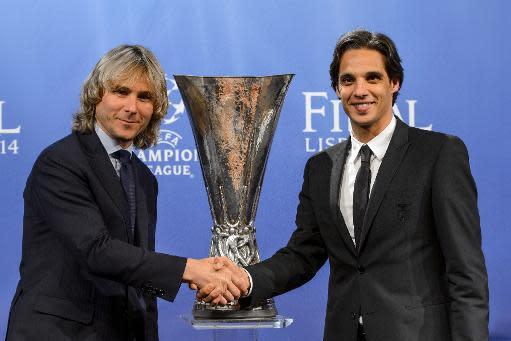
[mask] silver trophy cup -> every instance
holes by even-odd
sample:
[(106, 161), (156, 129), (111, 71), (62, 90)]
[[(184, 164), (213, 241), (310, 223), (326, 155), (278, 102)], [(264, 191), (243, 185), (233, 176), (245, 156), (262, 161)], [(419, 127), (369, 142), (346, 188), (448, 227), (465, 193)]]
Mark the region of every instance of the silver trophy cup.
[[(173, 75), (177, 84), (189, 116), (197, 147), (213, 220), (210, 256), (226, 256), (241, 267), (260, 262), (256, 239), (254, 222), (266, 164), (270, 148), (282, 105), (293, 75), (287, 74), (264, 77), (210, 77)], [(236, 302), (223, 306), (214, 306), (198, 301), (194, 303), (193, 316), (197, 318), (270, 318), (277, 314), (273, 300), (269, 299), (254, 307), (243, 308)]]

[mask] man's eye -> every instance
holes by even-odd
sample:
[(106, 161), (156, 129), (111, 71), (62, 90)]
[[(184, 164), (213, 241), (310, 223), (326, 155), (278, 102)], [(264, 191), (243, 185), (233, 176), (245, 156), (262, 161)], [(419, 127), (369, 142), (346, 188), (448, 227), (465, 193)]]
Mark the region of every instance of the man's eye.
[(119, 95), (124, 96), (128, 95), (129, 91), (128, 93), (128, 90), (124, 89), (116, 89), (115, 88), (114, 93)]
[(139, 98), (140, 100), (145, 101), (150, 101), (152, 100), (152, 96), (148, 94), (143, 94), (145, 95), (140, 95)]
[(378, 75), (371, 75), (367, 77), (367, 81), (374, 82), (381, 80), (381, 77)]
[(353, 83), (353, 79), (350, 77), (344, 77), (340, 79), (340, 84), (343, 85), (351, 85), (349, 84)]

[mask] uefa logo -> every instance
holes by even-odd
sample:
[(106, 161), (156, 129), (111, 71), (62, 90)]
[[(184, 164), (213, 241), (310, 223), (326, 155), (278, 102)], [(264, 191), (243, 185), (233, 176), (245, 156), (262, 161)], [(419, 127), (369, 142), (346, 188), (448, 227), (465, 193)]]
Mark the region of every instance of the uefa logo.
[(170, 128), (172, 124), (178, 121), (184, 113), (185, 110), (183, 101), (180, 97), (177, 85), (174, 79), (170, 79), (166, 76), (167, 83), (168, 87), (167, 93), (169, 100), (169, 109), (167, 115), (170, 118), (164, 118), (162, 124), (160, 131), (160, 136), (158, 144), (167, 144), (173, 148), (177, 148), (178, 144), (182, 138), (182, 136), (176, 132), (165, 127)]
[(154, 175), (159, 176), (181, 176), (193, 178), (192, 165), (198, 161), (198, 155), (193, 138), (185, 140), (180, 132), (186, 129), (190, 130), (188, 121), (183, 119), (185, 112), (184, 103), (179, 93), (175, 80), (166, 76), (167, 84), (167, 93), (169, 100), (169, 106), (167, 114), (162, 121), (160, 129), (160, 134), (157, 145), (150, 149), (138, 151), (138, 157), (147, 165)]

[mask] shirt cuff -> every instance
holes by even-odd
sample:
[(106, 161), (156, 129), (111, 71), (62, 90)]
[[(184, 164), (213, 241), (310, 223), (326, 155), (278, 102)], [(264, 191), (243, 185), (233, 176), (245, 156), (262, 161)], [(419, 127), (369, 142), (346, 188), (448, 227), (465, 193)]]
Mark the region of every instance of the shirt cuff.
[(249, 280), (249, 286), (247, 294), (246, 294), (241, 297), (249, 297), (251, 295), (253, 286), (253, 282), (251, 274), (244, 268), (242, 268), (243, 272), (244, 270), (247, 275)]

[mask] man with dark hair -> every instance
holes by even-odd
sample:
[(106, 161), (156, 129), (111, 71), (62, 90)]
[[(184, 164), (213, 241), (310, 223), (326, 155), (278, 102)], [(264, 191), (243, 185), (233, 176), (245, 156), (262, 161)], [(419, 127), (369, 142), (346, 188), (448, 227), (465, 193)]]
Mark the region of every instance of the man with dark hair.
[[(351, 123), (352, 133), (349, 139), (311, 157), (306, 164), (296, 219), (297, 228), (287, 245), (269, 259), (247, 268), (252, 280), (251, 292), (245, 303), (251, 304), (296, 288), (311, 279), (328, 258), (330, 265), (330, 276), (324, 336), (324, 340), (390, 340), (395, 341), (488, 340), (488, 299), (487, 276), (481, 245), (481, 237), (475, 184), (470, 171), (467, 150), (460, 138), (409, 127), (392, 115), (392, 107), (403, 81), (403, 71), (395, 45), (386, 35), (357, 29), (341, 37), (336, 46), (330, 71), (332, 84)], [(206, 287), (198, 295), (208, 300), (214, 298)]]
[(208, 284), (215, 287), (218, 298), (214, 303), (224, 303), (237, 298), (246, 290), (237, 279), (240, 275), (226, 259), (191, 259), (154, 252), (158, 186), (155, 177), (133, 152), (134, 147), (147, 148), (157, 143), (160, 123), (167, 111), (168, 101), (164, 72), (156, 58), (149, 50), (141, 46), (123, 45), (113, 49), (100, 59), (84, 84), (81, 95), (81, 106), (73, 121), (73, 133), (45, 149), (38, 158), (27, 181), (24, 193), (24, 223), (22, 257), (20, 268), (21, 277), (12, 302), (6, 340), (158, 340), (156, 296), (173, 302), (182, 282), (188, 282), (192, 288), (201, 288)]

